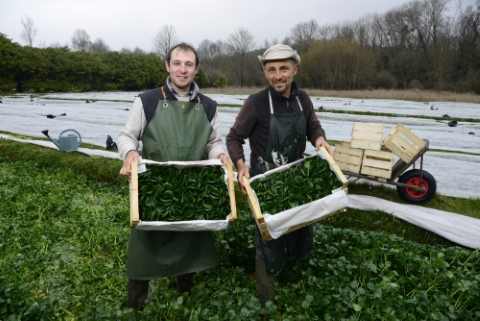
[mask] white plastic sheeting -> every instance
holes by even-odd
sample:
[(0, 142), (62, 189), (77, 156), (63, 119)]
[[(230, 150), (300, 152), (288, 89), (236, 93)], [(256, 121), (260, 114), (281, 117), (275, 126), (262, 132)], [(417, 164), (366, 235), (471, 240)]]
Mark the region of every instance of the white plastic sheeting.
[(348, 207), (348, 201), (346, 193), (341, 189), (336, 191), (332, 194), (315, 201), (272, 215), (265, 213), (263, 215), (269, 233), (273, 239), (277, 239), (287, 231), (291, 227), (306, 222), (308, 222), (330, 216), (333, 213)]
[[(416, 102), (372, 99), (366, 100), (356, 100), (343, 98), (311, 97), (315, 108), (363, 111), (373, 111), (388, 113), (411, 115), (411, 117), (395, 117), (364, 115), (353, 115), (323, 112), (317, 114), (326, 132), (327, 138), (333, 140), (351, 140), (351, 133), (353, 122), (373, 122), (385, 124), (384, 136), (388, 134), (399, 122), (405, 125), (420, 138), (430, 140), (430, 149), (454, 150), (456, 153), (444, 153), (429, 151), (424, 156), (423, 169), (431, 173), (437, 182), (437, 193), (461, 198), (480, 197), (478, 186), (480, 182), (480, 123), (459, 122), (457, 128), (448, 127), (445, 121), (416, 118), (417, 115), (438, 116), (447, 113), (452, 117), (480, 118), (480, 104), (446, 103), (434, 103), (439, 110), (430, 110), (431, 105)], [(37, 98), (32, 102), (28, 94), (5, 97), (0, 105), (0, 127), (2, 131), (43, 138), (42, 130), (49, 129), (50, 134), (54, 139), (65, 129), (75, 129), (81, 134), (83, 142), (105, 147), (108, 134), (116, 141), (119, 131), (123, 129), (136, 92), (91, 92), (89, 93), (71, 93), (51, 94), (47, 96), (52, 99)], [(240, 109), (239, 107), (219, 107), (219, 116), (223, 141), (230, 130)], [(246, 95), (208, 95), (220, 104), (241, 105), (247, 97)], [(245, 143), (244, 148), (247, 165), (250, 158), (250, 150), (249, 143)], [(316, 149), (307, 142), (306, 152), (312, 154)], [(66, 114), (52, 119), (46, 118), (48, 114), (57, 115)], [(459, 152), (476, 153), (470, 155)]]
[[(120, 159), (119, 156), (118, 152), (112, 152), (108, 151), (96, 150), (85, 148), (79, 148), (75, 151), (91, 156), (98, 156), (117, 159)], [(3, 138), (13, 140), (18, 142), (27, 143), (33, 144), (58, 150), (57, 146), (52, 142), (48, 141), (36, 140), (30, 140), (18, 139), (6, 134), (0, 134), (0, 138)]]
[(230, 214), (225, 220), (205, 220), (183, 221), (172, 222), (160, 221), (141, 221), (137, 224), (136, 229), (142, 230), (171, 231), (180, 231), (178, 232), (187, 231), (215, 231), (224, 230), (228, 228)]
[(369, 196), (355, 195), (348, 195), (348, 207), (368, 211), (372, 211), (377, 210), (394, 215), (396, 217), (442, 236), (447, 239), (461, 245), (471, 248), (480, 249), (480, 220), (470, 217), (458, 214), (424, 207), (415, 205), (400, 204)]

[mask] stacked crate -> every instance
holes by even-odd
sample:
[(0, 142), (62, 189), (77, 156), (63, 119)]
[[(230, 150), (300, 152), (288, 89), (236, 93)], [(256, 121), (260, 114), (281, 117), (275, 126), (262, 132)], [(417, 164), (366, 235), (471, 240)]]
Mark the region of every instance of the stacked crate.
[(341, 142), (340, 146), (335, 146), (334, 159), (342, 170), (365, 175), (379, 177), (387, 179), (391, 178), (394, 159), (394, 154), (386, 148), (382, 148), (383, 142), (382, 143), (384, 128), (384, 124), (356, 122), (353, 125), (351, 142)]

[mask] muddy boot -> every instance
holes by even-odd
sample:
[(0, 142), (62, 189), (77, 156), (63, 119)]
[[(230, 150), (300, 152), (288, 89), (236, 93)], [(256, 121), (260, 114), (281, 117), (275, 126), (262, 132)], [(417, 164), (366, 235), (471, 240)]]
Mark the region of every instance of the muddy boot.
[(176, 290), (177, 292), (182, 293), (187, 292), (190, 296), (191, 292), (191, 288), (192, 288), (194, 284), (193, 283), (194, 272), (190, 273), (184, 274), (183, 275), (179, 275), (176, 277), (177, 281), (177, 285)]
[(269, 275), (267, 274), (264, 262), (256, 260), (255, 267), (255, 276), (257, 287), (259, 300), (261, 307), (265, 307), (266, 302), (270, 301), (274, 304), (275, 290), (274, 276)]
[(275, 290), (274, 276), (268, 274), (266, 268), (265, 262), (265, 258), (260, 244), (260, 236), (257, 230), (255, 236), (256, 257), (255, 260), (255, 276), (258, 293), (259, 300), (261, 307), (265, 307), (266, 302), (270, 301), (274, 304)]
[(128, 299), (127, 308), (132, 308), (136, 311), (140, 310), (144, 304), (146, 299), (148, 295), (149, 284), (149, 280), (133, 280), (129, 279), (128, 284)]

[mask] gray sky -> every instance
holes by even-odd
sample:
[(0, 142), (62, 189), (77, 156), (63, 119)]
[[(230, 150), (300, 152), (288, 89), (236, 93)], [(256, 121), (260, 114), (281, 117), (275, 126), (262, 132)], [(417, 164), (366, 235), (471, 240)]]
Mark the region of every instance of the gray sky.
[[(257, 46), (268, 40), (276, 39), (281, 42), (296, 24), (314, 19), (320, 26), (339, 22), (354, 21), (368, 14), (375, 13), (382, 14), (409, 1), (402, 0), (296, 0), (287, 2), (278, 0), (164, 0), (0, 0), (0, 33), (6, 34), (8, 38), (23, 45), (20, 35), (23, 29), (21, 19), (29, 15), (38, 31), (33, 46), (58, 44), (69, 45), (75, 29), (85, 29), (93, 42), (100, 37), (113, 50), (119, 50), (123, 47), (132, 49), (138, 47), (146, 51), (153, 51), (152, 40), (159, 29), (166, 24), (175, 26), (178, 40), (189, 42), (196, 47), (203, 39), (227, 41), (228, 37), (240, 27), (246, 28), (253, 34)], [(476, 0), (463, 0), (463, 7), (474, 4)], [(455, 5), (451, 0), (450, 7)]]

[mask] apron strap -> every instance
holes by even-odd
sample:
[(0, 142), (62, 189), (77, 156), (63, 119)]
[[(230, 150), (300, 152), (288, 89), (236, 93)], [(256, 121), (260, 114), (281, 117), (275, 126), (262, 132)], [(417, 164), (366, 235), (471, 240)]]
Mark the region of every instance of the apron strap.
[[(258, 156), (259, 165), (260, 164), (264, 164), (266, 168), (267, 171), (270, 170), (270, 164), (266, 161), (260, 156)], [(273, 164), (277, 167), (279, 166), (277, 165)]]
[[(271, 114), (274, 114), (273, 110), (273, 106), (271, 94), (270, 90), (269, 89), (268, 94), (270, 110)], [(300, 109), (303, 113), (303, 110), (301, 102), (297, 94), (296, 99), (297, 101)]]
[[(168, 107), (167, 98), (164, 88), (164, 86), (163, 86), (160, 88), (163, 96), (164, 96), (164, 100), (163, 107), (166, 108)], [(195, 108), (198, 110), (200, 106), (201, 102), (200, 96), (197, 94), (196, 93), (197, 103), (197, 104)]]

